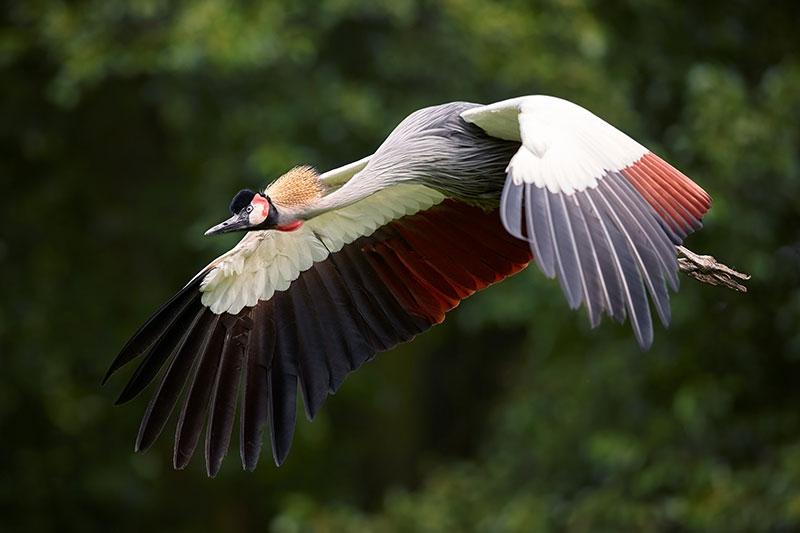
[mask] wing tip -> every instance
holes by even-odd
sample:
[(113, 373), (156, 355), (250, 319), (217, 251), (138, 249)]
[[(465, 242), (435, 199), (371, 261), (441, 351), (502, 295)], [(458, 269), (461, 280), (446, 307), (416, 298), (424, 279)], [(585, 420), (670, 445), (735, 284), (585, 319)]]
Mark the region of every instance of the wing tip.
[(193, 453), (186, 453), (179, 450), (177, 444), (173, 454), (173, 468), (176, 470), (184, 470), (189, 463), (192, 457)]
[(654, 340), (654, 336), (652, 332), (650, 334), (645, 336), (646, 337), (641, 338), (637, 336), (637, 342), (642, 352), (648, 352), (652, 346)]
[(252, 472), (256, 469), (260, 454), (260, 446), (252, 446), (252, 448), (256, 448), (258, 449), (245, 450), (243, 446), (240, 453), (242, 468), (245, 471)]
[(220, 457), (206, 458), (206, 473), (208, 477), (213, 479), (217, 476), (221, 469), (224, 457)]
[(117, 406), (122, 405), (129, 402), (138, 396), (145, 388), (138, 388), (131, 385), (132, 381), (129, 381), (123, 389), (120, 394), (114, 402), (114, 405)]
[(119, 369), (122, 365), (118, 367), (112, 364), (105, 373), (100, 382), (101, 387), (106, 385), (110, 379)]
[(145, 346), (132, 350), (132, 349), (139, 337), (138, 332), (129, 339), (109, 366), (101, 380), (101, 386), (105, 386), (109, 379), (122, 368), (145, 353), (154, 345), (157, 339), (154, 339)]
[(279, 447), (273, 446), (273, 459), (276, 467), (281, 467), (287, 459), (290, 447), (291, 446), (287, 446), (286, 449), (279, 449)]

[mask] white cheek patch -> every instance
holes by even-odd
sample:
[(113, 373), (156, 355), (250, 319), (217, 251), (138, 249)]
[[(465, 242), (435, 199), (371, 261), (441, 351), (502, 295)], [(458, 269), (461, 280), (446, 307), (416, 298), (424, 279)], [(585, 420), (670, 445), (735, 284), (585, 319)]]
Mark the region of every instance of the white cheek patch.
[(248, 217), (249, 223), (252, 225), (257, 225), (263, 223), (268, 217), (270, 209), (269, 201), (265, 198), (257, 194), (253, 199), (250, 205), (251, 210)]
[(259, 206), (255, 206), (251, 211), (248, 216), (249, 225), (254, 226), (258, 225), (262, 223), (266, 220), (267, 216), (264, 215), (264, 210)]

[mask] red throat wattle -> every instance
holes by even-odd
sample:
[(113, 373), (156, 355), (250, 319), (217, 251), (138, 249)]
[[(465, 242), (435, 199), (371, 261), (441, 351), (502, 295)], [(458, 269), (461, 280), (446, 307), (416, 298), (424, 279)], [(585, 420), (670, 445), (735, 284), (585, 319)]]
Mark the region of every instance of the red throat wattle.
[(297, 230), (303, 224), (303, 220), (296, 220), (285, 224), (276, 226), (276, 229), (280, 231), (289, 232)]

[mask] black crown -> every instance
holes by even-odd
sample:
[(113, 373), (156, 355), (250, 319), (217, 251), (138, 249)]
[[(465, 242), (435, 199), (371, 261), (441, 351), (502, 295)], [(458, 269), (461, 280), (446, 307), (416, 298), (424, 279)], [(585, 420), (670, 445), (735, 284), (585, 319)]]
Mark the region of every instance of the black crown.
[(229, 208), (232, 214), (237, 214), (243, 209), (250, 204), (256, 193), (254, 191), (247, 189), (243, 189), (238, 192), (234, 197), (231, 202)]

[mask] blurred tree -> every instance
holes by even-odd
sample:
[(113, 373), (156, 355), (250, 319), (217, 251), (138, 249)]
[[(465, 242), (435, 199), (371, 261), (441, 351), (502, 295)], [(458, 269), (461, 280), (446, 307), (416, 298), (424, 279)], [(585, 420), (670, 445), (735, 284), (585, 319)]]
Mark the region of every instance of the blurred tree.
[[(800, 367), (800, 42), (796, 28), (800, 7), (796, 2), (613, 0), (290, 1), (30, 0), (0, 7), (0, 184), (0, 275), (4, 281), (0, 324), (0, 531), (99, 530), (308, 530), (443, 531), (618, 530), (789, 531), (800, 528)], [(573, 99), (619, 125), (696, 178), (716, 199), (705, 228), (689, 244), (754, 274), (749, 295), (742, 296), (687, 281), (673, 301), (674, 323), (645, 355), (639, 352), (627, 328), (609, 324), (590, 332), (585, 317), (569, 312), (557, 288), (532, 269), (467, 301), (443, 326), (379, 359), (350, 378), (313, 424), (302, 424), (287, 464), (278, 471), (264, 461), (255, 474), (243, 474), (231, 456), (217, 480), (206, 480), (200, 467), (172, 473), (167, 439), (145, 456), (131, 453), (142, 402), (112, 409), (113, 391), (97, 387), (106, 364), (139, 322), (194, 271), (233, 241), (202, 239), (202, 230), (222, 216), (228, 196), (243, 184), (258, 186), (301, 161), (325, 169), (368, 154), (403, 116), (419, 107), (450, 100), (491, 101), (540, 91)]]

